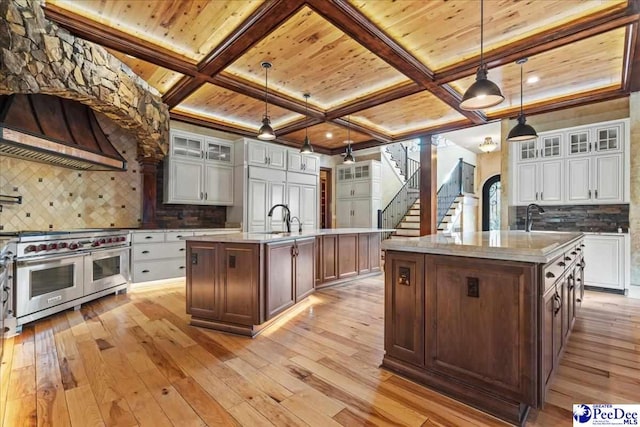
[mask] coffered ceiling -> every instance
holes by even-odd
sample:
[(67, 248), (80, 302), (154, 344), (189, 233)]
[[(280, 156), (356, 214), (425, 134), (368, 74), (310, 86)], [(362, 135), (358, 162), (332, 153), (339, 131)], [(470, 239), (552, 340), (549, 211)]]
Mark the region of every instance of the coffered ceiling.
[[(500, 85), (506, 101), (485, 111), (467, 112), (458, 107), (463, 92), (473, 83), (480, 53), (480, 2), (475, 0), (386, 1), (382, 0), (282, 0), (260, 1), (238, 0), (195, 1), (181, 0), (48, 0), (44, 8), (48, 18), (84, 38), (103, 45), (162, 94), (165, 102), (170, 106), (172, 118), (242, 135), (255, 136), (264, 113), (264, 70), (259, 66), (263, 60), (274, 63), (269, 73), (269, 113), (280, 144), (301, 145), (306, 129), (317, 152), (335, 153), (343, 151), (348, 127), (356, 148), (458, 129), (517, 116), (520, 100), (520, 67), (514, 61), (526, 56), (525, 73), (524, 98), (525, 113), (532, 114), (624, 96), (640, 89), (640, 50), (637, 46), (640, 0), (547, 0), (543, 1), (485, 0), (484, 44), (490, 79)], [(306, 91), (311, 93), (307, 112), (303, 96)]]

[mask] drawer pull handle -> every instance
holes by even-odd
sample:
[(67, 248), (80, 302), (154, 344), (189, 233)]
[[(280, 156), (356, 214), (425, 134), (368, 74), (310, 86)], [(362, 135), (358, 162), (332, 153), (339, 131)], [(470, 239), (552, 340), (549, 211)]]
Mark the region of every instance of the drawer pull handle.
[(151, 239), (154, 237), (152, 236), (145, 236), (145, 239)]
[(571, 254), (572, 255), (577, 255), (577, 252), (576, 251), (572, 251)]
[(145, 270), (147, 269), (143, 270), (142, 269), (142, 273), (149, 273), (149, 270)]
[(566, 257), (564, 258), (566, 261), (570, 261), (572, 258), (568, 256), (564, 256)]
[(555, 275), (551, 272), (547, 272), (545, 276), (547, 278), (555, 278)]
[(150, 252), (148, 250), (144, 250), (143, 252), (142, 250), (142, 254), (147, 254)]
[(566, 267), (566, 263), (564, 261), (560, 261), (559, 263), (558, 261), (558, 266), (564, 267), (565, 265)]
[(185, 248), (180, 248), (179, 250), (180, 252), (185, 251)]
[(177, 235), (176, 238), (181, 238), (184, 236), (180, 235)]
[(185, 269), (185, 266), (179, 266), (179, 269)]
[(580, 251), (583, 249), (580, 248), (576, 248), (576, 251)]

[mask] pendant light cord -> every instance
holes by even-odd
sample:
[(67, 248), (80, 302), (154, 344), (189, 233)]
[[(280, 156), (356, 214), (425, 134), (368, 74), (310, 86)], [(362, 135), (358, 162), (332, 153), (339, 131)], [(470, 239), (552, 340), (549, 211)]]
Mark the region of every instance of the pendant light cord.
[(521, 82), (520, 86), (521, 92), (521, 103), (520, 114), (522, 117), (523, 113), (523, 64), (524, 63), (520, 64), (521, 68)]
[(481, 69), (484, 68), (483, 55), (483, 0), (480, 1), (481, 5), (481, 50), (480, 67)]
[(268, 71), (269, 67), (266, 67), (265, 65), (265, 117), (268, 117)]
[[(305, 115), (307, 119), (308, 117), (308, 102), (309, 94), (305, 94)], [(308, 126), (306, 126), (305, 129), (305, 139), (309, 138), (308, 137)]]

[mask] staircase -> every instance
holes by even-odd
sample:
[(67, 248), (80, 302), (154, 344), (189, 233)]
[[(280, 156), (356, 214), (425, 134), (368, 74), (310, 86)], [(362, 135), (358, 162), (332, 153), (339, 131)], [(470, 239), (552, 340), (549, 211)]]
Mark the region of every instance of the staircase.
[(406, 237), (418, 237), (420, 234), (420, 202), (418, 199), (409, 209), (406, 214), (402, 219), (400, 223), (395, 227), (395, 231), (391, 234), (390, 238), (399, 237), (403, 238)]
[(459, 220), (461, 216), (462, 212), (462, 204), (464, 197), (462, 196), (457, 196), (438, 225), (438, 233), (447, 235), (453, 233), (451, 232), (459, 231), (460, 227), (456, 227), (456, 224), (459, 224)]

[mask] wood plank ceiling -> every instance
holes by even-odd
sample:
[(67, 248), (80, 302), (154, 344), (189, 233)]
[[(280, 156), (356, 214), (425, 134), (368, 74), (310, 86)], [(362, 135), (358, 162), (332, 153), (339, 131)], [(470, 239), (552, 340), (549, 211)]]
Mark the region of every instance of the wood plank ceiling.
[[(277, 0), (261, 1), (239, 0), (147, 0), (48, 0), (44, 8), (47, 17), (79, 36), (102, 45), (158, 90), (170, 107), (172, 118), (242, 135), (255, 136), (264, 113), (264, 70), (259, 66), (263, 60), (274, 63), (269, 73), (269, 113), (280, 144), (301, 146), (306, 127), (316, 151), (334, 154), (343, 151), (349, 125), (355, 149), (476, 125), (503, 118), (515, 119), (520, 105), (520, 68), (514, 61), (526, 56), (525, 78), (536, 77), (539, 81), (525, 84), (524, 109), (527, 115), (615, 98), (640, 90), (640, 53), (638, 33), (640, 0), (549, 0), (543, 1), (485, 0), (484, 51), (490, 79), (500, 85), (506, 101), (485, 111), (467, 112), (457, 106), (465, 90), (474, 80), (480, 53), (480, 2), (476, 0), (400, 0)], [(303, 96), (306, 91), (311, 93), (307, 112)]]

